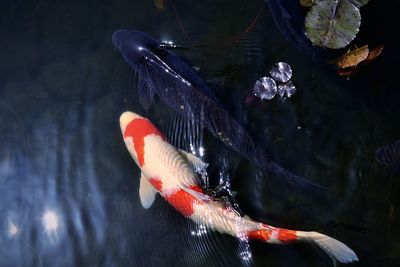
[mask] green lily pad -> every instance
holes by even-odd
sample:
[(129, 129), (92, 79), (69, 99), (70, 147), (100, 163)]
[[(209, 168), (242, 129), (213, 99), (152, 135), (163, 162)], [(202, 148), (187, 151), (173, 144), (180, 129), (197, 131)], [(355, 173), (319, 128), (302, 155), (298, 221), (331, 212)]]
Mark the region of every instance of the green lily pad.
[(355, 5), (355, 6), (359, 8), (365, 5), (370, 1), (368, 0), (348, 0)]
[(310, 7), (319, 1), (313, 0), (300, 0), (300, 5), (301, 5), (305, 7)]
[(367, 1), (359, 0), (321, 0), (313, 6), (308, 13), (305, 19), (305, 29), (307, 37), (317, 46), (326, 47), (334, 49), (342, 48), (346, 46), (354, 39), (358, 32), (361, 22), (361, 15), (358, 7), (350, 1), (353, 1), (358, 3)]

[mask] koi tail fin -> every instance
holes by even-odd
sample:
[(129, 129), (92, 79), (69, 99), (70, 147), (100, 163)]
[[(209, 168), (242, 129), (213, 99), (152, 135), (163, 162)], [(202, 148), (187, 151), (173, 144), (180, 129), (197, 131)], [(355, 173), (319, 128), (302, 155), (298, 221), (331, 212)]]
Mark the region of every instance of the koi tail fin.
[(300, 231), (278, 228), (263, 224), (258, 224), (254, 227), (257, 229), (247, 232), (247, 235), (250, 240), (258, 240), (274, 244), (287, 244), (298, 241), (303, 241), (315, 243), (319, 247), (323, 250), (332, 258), (336, 260), (341, 263), (350, 263), (358, 260), (358, 258), (352, 249), (343, 243), (335, 239), (320, 233), (311, 231)]
[(357, 256), (353, 250), (343, 243), (335, 239), (320, 233), (316, 232), (309, 232), (297, 231), (298, 240), (302, 240), (312, 242), (316, 244), (330, 256), (335, 259), (341, 263), (350, 263), (358, 260)]

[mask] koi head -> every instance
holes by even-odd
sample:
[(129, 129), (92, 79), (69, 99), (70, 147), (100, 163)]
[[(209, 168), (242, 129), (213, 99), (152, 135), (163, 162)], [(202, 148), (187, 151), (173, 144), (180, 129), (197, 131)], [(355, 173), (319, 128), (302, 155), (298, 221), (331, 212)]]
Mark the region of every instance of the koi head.
[(132, 121), (133, 122), (135, 119), (139, 119), (143, 118), (139, 115), (131, 112), (124, 112), (120, 117), (119, 122), (120, 120), (120, 127), (123, 137), (124, 142), (130, 154), (136, 163), (138, 165), (139, 165), (138, 158), (138, 154), (136, 151), (135, 145), (134, 138), (129, 138), (128, 133), (135, 131), (133, 130), (135, 129), (130, 129), (133, 127), (128, 127)]
[(112, 40), (115, 47), (132, 67), (135, 67), (139, 60), (144, 57), (147, 51), (156, 49), (159, 45), (159, 41), (150, 35), (146, 33), (140, 31), (132, 30), (118, 30), (113, 33)]
[(146, 151), (145, 142), (145, 138), (148, 136), (158, 136), (162, 138), (159, 140), (164, 140), (163, 136), (155, 126), (147, 119), (135, 113), (131, 112), (124, 112), (120, 117), (120, 125), (121, 131), (123, 135), (124, 141), (131, 155), (140, 168), (145, 164), (145, 155)]
[(123, 113), (122, 113), (119, 120), (120, 124), (121, 131), (124, 136), (127, 128), (127, 127), (133, 120), (138, 119), (144, 119), (143, 117), (137, 114), (132, 112), (127, 111)]

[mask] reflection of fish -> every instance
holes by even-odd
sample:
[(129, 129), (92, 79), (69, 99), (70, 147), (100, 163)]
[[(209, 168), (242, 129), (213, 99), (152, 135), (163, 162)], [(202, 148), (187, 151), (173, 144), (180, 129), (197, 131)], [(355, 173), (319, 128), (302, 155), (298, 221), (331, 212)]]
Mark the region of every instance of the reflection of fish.
[(168, 143), (156, 127), (148, 120), (132, 112), (124, 112), (120, 118), (120, 124), (125, 143), (131, 155), (141, 170), (141, 174), (139, 194), (141, 202), (144, 208), (149, 208), (154, 201), (156, 193), (160, 194), (166, 201), (184, 216), (189, 218), (198, 224), (206, 226), (221, 233), (225, 233), (240, 238), (253, 239), (275, 244), (284, 244), (296, 241), (306, 241), (315, 243), (332, 257), (343, 263), (358, 261), (357, 257), (351, 249), (339, 241), (317, 232), (300, 231), (278, 228), (239, 216), (236, 212), (205, 194), (196, 181), (197, 177), (193, 169), (204, 169), (208, 166), (192, 154), (177, 149)]
[(230, 115), (197, 74), (184, 60), (161, 47), (159, 41), (148, 34), (138, 31), (118, 30), (113, 35), (112, 39), (115, 46), (131, 67), (137, 71), (139, 79), (138, 89), (139, 101), (143, 108), (148, 109), (153, 101), (155, 92), (163, 102), (187, 118), (195, 121), (205, 127), (215, 136), (235, 150), (262, 168), (278, 175), (287, 181), (303, 188), (324, 190), (325, 188), (314, 184), (288, 171), (275, 162), (258, 147), (244, 128), (234, 119)]
[(400, 173), (400, 140), (396, 141), (396, 142), (377, 149), (375, 155), (376, 153), (376, 158), (381, 164), (394, 170), (399, 173)]

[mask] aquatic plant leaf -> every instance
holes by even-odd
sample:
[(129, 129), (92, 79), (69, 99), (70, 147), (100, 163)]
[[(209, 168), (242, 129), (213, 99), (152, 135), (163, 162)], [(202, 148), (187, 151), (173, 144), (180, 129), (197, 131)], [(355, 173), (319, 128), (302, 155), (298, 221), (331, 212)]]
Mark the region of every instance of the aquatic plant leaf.
[(379, 46), (374, 48), (375, 49), (369, 50), (368, 44), (364, 46), (356, 49), (345, 53), (337, 59), (335, 61), (336, 66), (340, 69), (351, 67), (355, 66), (362, 62), (367, 63), (373, 60), (379, 56), (383, 50), (384, 46), (382, 45)]
[(303, 6), (308, 7), (314, 6), (313, 5), (318, 2), (318, 0), (300, 0), (300, 4)]
[(358, 32), (361, 22), (361, 17), (360, 12), (357, 6), (347, 0), (321, 0), (310, 9), (305, 19), (305, 29), (307, 37), (317, 46), (326, 47), (334, 49), (342, 48), (346, 46), (354, 39)]
[(363, 66), (367, 64), (379, 56), (383, 50), (384, 46), (382, 45), (378, 46), (371, 50), (369, 50), (368, 45), (362, 47), (352, 51), (346, 53), (337, 59), (335, 63), (338, 68), (339, 68), (338, 73), (339, 75), (348, 79), (360, 70)]
[(369, 54), (366, 60), (368, 62), (373, 60), (378, 57), (381, 53), (383, 51), (384, 45), (379, 45), (381, 46), (376, 47), (373, 49), (369, 51)]
[(270, 100), (275, 97), (277, 91), (277, 87), (276, 83), (272, 78), (268, 77), (262, 77), (257, 80), (254, 86), (253, 90), (254, 94), (262, 99), (265, 99)]
[[(322, 0), (300, 0), (300, 4), (303, 6), (308, 7), (310, 7)], [(368, 0), (348, 0), (357, 7), (359, 8), (365, 5), (370, 1)]]
[(353, 68), (344, 68), (346, 69), (342, 69), (338, 70), (338, 75), (342, 77), (345, 77), (348, 81), (350, 78), (350, 77), (354, 75), (357, 70)]
[(289, 80), (287, 83), (281, 84), (278, 87), (278, 93), (283, 99), (283, 97), (287, 97), (289, 98), (294, 95), (296, 91), (296, 87), (294, 86), (293, 82)]
[(368, 0), (348, 0), (357, 7), (359, 8), (365, 5), (370, 1)]
[(367, 44), (364, 46), (351, 51), (347, 52), (337, 59), (336, 66), (341, 69), (354, 66), (363, 61), (367, 58), (370, 52)]
[(285, 82), (289, 81), (292, 76), (292, 70), (289, 64), (288, 64), (284, 62), (277, 62), (272, 68), (270, 72), (269, 72), (272, 78), (277, 82)]
[(336, 51), (324, 49), (312, 44), (305, 34), (304, 25), (305, 20), (304, 9), (299, 2), (299, 0), (263, 0), (267, 3), (269, 11), (273, 19), (276, 26), (284, 37), (290, 43), (305, 56), (317, 63), (322, 63), (327, 60), (334, 58), (338, 56)]

